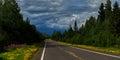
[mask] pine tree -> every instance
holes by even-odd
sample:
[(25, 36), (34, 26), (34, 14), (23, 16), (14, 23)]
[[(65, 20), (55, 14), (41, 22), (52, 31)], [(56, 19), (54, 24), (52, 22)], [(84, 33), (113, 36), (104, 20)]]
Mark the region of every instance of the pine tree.
[(105, 18), (105, 12), (104, 5), (105, 4), (101, 3), (98, 13), (99, 13), (98, 17), (100, 21), (99, 20), (100, 23), (104, 22)]
[(71, 25), (69, 25), (69, 27), (68, 32), (72, 32), (73, 30)]
[(105, 6), (105, 18), (109, 20), (111, 16), (112, 10), (111, 5), (111, 1), (109, 0), (107, 0), (107, 2)]
[(104, 30), (105, 30), (110, 33), (111, 33), (112, 29), (111, 28), (112, 14), (112, 12), (111, 1), (109, 0), (107, 0), (107, 3), (105, 5), (105, 22), (103, 24)]
[(69, 37), (73, 37), (74, 36), (74, 32), (71, 25), (69, 25), (68, 34), (67, 32), (68, 36)]
[(74, 31), (78, 31), (77, 21), (75, 19), (74, 26)]
[(84, 33), (84, 25), (82, 24), (81, 28), (80, 26), (79, 32), (80, 34)]
[(120, 27), (119, 29), (120, 23), (120, 16), (119, 18), (120, 14), (120, 10), (119, 6), (117, 2), (114, 3), (113, 11), (111, 24), (112, 25), (111, 28), (113, 29), (112, 33), (113, 31), (114, 35), (119, 35), (120, 37)]

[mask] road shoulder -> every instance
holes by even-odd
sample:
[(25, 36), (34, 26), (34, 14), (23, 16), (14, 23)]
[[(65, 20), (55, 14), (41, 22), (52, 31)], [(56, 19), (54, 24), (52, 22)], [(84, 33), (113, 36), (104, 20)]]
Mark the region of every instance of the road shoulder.
[(34, 57), (30, 60), (40, 60), (41, 56), (42, 56), (42, 52), (43, 48), (41, 48), (32, 56)]
[[(99, 53), (105, 55), (116, 56), (120, 58), (120, 53), (117, 53), (117, 51), (107, 50), (102, 49), (102, 48), (90, 46), (79, 45), (66, 43), (57, 41), (53, 41), (56, 42), (57, 42), (57, 43), (69, 46), (73, 48), (80, 49), (88, 51), (91, 51)], [(116, 52), (116, 53), (115, 54), (115, 52)]]

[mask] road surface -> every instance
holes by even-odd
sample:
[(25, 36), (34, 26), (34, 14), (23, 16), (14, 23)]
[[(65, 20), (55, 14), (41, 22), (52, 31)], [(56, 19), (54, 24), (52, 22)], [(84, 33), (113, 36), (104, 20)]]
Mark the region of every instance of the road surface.
[[(74, 47), (67, 46), (53, 41), (51, 40), (46, 40), (46, 44), (44, 50), (43, 48), (43, 53), (38, 53), (36, 57), (37, 59), (34, 60), (120, 60), (120, 57), (118, 56), (111, 55), (107, 54), (101, 53), (96, 52), (83, 49)], [(41, 56), (42, 54), (42, 58)]]

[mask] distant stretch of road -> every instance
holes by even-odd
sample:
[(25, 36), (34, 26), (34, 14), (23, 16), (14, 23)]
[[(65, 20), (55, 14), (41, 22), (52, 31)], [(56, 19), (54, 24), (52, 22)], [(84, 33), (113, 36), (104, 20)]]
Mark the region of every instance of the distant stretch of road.
[(39, 54), (35, 57), (37, 58), (39, 58), (35, 60), (120, 60), (120, 57), (118, 56), (111, 55), (97, 52), (92, 51), (79, 48), (67, 46), (53, 41), (48, 39), (47, 41), (46, 39), (46, 44), (43, 50), (43, 51), (42, 55)]

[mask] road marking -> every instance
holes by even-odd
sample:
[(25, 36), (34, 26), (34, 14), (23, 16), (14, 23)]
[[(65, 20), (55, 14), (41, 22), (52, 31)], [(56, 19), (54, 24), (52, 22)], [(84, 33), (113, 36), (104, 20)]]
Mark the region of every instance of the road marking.
[(80, 60), (84, 60), (84, 59), (78, 56), (74, 53), (70, 51), (65, 50), (63, 51), (75, 57), (76, 58), (78, 58)]
[(61, 50), (65, 50), (59, 46), (56, 46)]
[(46, 40), (45, 43), (44, 48), (42, 54), (42, 55), (40, 60), (43, 60), (44, 58), (46, 46)]
[(57, 47), (61, 50), (62, 50), (70, 55), (71, 55), (76, 58), (80, 60), (84, 60), (84, 59), (78, 56), (74, 53), (70, 51), (66, 50), (65, 51), (62, 47), (58, 46)]
[(75, 47), (71, 47), (74, 48), (84, 51), (94, 53), (101, 55), (108, 56), (109, 57), (120, 58), (120, 56), (118, 56), (107, 54), (98, 52), (85, 49)]

